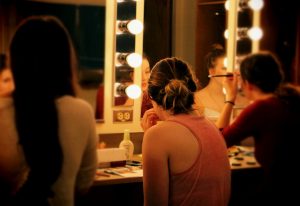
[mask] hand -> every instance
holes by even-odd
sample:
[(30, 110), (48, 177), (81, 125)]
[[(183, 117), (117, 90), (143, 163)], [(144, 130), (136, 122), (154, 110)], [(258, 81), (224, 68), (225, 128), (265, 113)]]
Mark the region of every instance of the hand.
[(230, 101), (234, 102), (236, 98), (238, 91), (237, 81), (238, 79), (237, 75), (238, 75), (237, 73), (233, 73), (233, 76), (231, 76), (224, 78), (223, 84), (226, 91), (226, 99), (224, 100), (229, 101)]
[(157, 122), (159, 119), (155, 112), (153, 108), (148, 110), (144, 113), (141, 123), (141, 126), (144, 131), (144, 132), (151, 127), (157, 124)]

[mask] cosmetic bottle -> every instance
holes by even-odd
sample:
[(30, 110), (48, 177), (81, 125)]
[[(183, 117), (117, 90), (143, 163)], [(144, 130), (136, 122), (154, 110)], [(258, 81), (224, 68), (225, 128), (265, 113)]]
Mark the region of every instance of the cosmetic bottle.
[(129, 129), (125, 129), (124, 132), (123, 136), (123, 140), (120, 143), (119, 148), (124, 148), (126, 151), (126, 159), (127, 161), (131, 161), (132, 159), (133, 154), (134, 150), (134, 145), (130, 139), (130, 131)]

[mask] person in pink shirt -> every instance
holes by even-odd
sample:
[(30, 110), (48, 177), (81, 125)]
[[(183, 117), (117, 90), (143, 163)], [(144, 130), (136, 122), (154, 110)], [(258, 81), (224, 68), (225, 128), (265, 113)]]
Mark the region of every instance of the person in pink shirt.
[(225, 142), (220, 132), (214, 124), (193, 108), (194, 100), (194, 93), (197, 88), (191, 70), (185, 62), (176, 57), (163, 59), (157, 63), (152, 69), (148, 85), (148, 93), (154, 108), (145, 111), (141, 124), (144, 131), (143, 143), (142, 147), (143, 169), (144, 205), (147, 206), (175, 205), (204, 206), (227, 206), (230, 195), (230, 167), (227, 155), (227, 151)]

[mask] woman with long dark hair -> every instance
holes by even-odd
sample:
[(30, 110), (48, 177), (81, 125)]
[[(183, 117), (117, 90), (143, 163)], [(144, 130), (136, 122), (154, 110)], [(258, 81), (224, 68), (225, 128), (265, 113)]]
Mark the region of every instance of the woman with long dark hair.
[(97, 165), (96, 151), (97, 143), (92, 107), (84, 101), (75, 97), (75, 87), (76, 77), (75, 73), (76, 57), (70, 36), (64, 26), (57, 18), (49, 16), (35, 16), (23, 20), (17, 29), (12, 39), (10, 47), (10, 61), (15, 83), (15, 89), (13, 96), (16, 128), (20, 144), (24, 152), (25, 161), (28, 167), (28, 173), (27, 178), (15, 196), (14, 204), (39, 205), (47, 205), (50, 201), (53, 205), (70, 206), (74, 205), (74, 192), (87, 190), (93, 181)]

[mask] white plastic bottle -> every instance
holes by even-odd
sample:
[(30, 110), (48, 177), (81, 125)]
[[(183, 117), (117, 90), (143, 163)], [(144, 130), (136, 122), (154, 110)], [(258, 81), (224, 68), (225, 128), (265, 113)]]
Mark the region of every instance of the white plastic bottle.
[(134, 145), (130, 139), (130, 131), (129, 129), (125, 129), (124, 132), (123, 139), (120, 143), (119, 148), (124, 148), (126, 151), (126, 159), (127, 161), (131, 161), (132, 159), (133, 154), (134, 150)]

